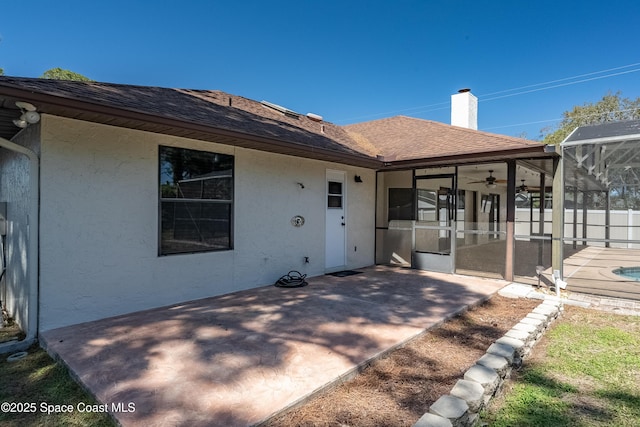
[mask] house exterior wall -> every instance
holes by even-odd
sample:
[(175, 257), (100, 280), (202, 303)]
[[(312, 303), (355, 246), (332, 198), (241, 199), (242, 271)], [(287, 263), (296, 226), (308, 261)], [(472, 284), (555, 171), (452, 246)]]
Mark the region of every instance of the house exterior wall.
[[(29, 292), (30, 274), (30, 263), (35, 262), (28, 257), (30, 233), (29, 223), (31, 194), (30, 185), (31, 176), (29, 159), (23, 154), (0, 148), (0, 202), (6, 203), (7, 211), (7, 232), (4, 246), (6, 266), (6, 271), (0, 283), (0, 297), (2, 304), (24, 332), (31, 329), (30, 322), (35, 322), (36, 307), (32, 297)], [(32, 125), (17, 134), (12, 142), (38, 153), (40, 144), (39, 138), (40, 130), (39, 125)]]
[[(360, 268), (374, 263), (374, 221), (375, 173), (371, 170), (120, 128), (45, 115), (42, 120), (41, 255), (41, 331), (76, 323), (271, 284), (292, 269), (312, 276), (324, 273), (325, 170), (329, 168), (347, 171), (347, 268)], [(228, 251), (158, 256), (158, 155), (160, 145), (179, 147), (234, 155), (235, 164), (234, 199), (234, 249)], [(291, 225), (291, 218), (302, 214), (306, 224), (298, 228)], [(363, 183), (354, 183), (354, 174), (362, 176)]]

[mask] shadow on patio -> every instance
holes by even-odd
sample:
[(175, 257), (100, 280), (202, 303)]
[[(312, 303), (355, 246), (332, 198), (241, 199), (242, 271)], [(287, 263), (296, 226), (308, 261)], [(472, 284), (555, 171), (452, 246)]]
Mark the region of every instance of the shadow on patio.
[(135, 412), (114, 412), (115, 417), (125, 426), (150, 425), (209, 425), (246, 426), (260, 422), (282, 409), (302, 400), (332, 382), (355, 371), (373, 358), (409, 340), (435, 324), (472, 304), (478, 303), (504, 286), (507, 282), (385, 267), (362, 268), (362, 274), (342, 278), (323, 276), (310, 279), (307, 288), (285, 289), (270, 286), (72, 326), (44, 332), (42, 340), (48, 351), (60, 357), (83, 384), (103, 403), (127, 406), (132, 401), (135, 405)]

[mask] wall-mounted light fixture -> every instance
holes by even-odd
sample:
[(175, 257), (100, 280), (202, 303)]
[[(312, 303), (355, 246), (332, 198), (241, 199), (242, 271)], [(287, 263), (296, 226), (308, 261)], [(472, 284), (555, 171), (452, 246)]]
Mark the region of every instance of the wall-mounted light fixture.
[(17, 101), (15, 106), (19, 107), (22, 113), (20, 117), (12, 121), (18, 127), (22, 128), (26, 128), (30, 124), (34, 124), (40, 121), (40, 116), (36, 110), (35, 106), (27, 102)]
[(357, 183), (361, 183), (363, 182), (361, 176), (357, 175), (354, 176), (354, 181)]
[(303, 183), (301, 182), (297, 182), (297, 184), (301, 187), (299, 188), (304, 189), (305, 187)]

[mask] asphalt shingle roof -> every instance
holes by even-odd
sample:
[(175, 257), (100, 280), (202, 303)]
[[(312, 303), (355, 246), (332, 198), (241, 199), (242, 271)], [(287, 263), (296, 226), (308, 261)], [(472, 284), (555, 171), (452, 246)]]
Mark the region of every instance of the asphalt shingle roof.
[(18, 87), (22, 89), (63, 99), (84, 102), (89, 109), (91, 104), (189, 123), (193, 123), (214, 128), (271, 138), (354, 154), (357, 152), (350, 148), (351, 140), (343, 129), (330, 123), (318, 123), (303, 115), (298, 118), (292, 118), (265, 106), (258, 102), (219, 91), (179, 89), (91, 82), (84, 82), (8, 77), (0, 77), (0, 87)]
[(348, 133), (353, 137), (361, 136), (378, 149), (378, 154), (384, 156), (385, 160), (396, 161), (462, 155), (466, 154), (497, 152), (501, 151), (535, 147), (542, 147), (542, 143), (454, 126), (432, 121), (402, 116), (388, 118), (345, 126)]
[(354, 164), (371, 166), (382, 163), (377, 156), (384, 156), (384, 162), (516, 150), (543, 146), (536, 142), (457, 127), (431, 121), (399, 116), (341, 127), (317, 118), (278, 109), (261, 102), (215, 90), (180, 89), (92, 82), (82, 82), (0, 76), (0, 100), (21, 97), (28, 101), (37, 103), (38, 111), (72, 118), (214, 141), (219, 141), (208, 135), (224, 132), (222, 143), (235, 143), (244, 136), (254, 138), (257, 143), (246, 147), (285, 153), (290, 149), (292, 154), (331, 160), (333, 155), (348, 162), (353, 159)]

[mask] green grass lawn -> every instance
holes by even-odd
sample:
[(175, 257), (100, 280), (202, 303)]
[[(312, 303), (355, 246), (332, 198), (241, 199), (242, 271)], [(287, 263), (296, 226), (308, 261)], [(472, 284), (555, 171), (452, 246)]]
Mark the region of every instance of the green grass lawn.
[(514, 373), (502, 396), (494, 401), (482, 415), (482, 424), (493, 426), (585, 426), (640, 426), (640, 316), (624, 316), (567, 306), (564, 313), (537, 345), (519, 372)]
[(14, 362), (7, 362), (7, 355), (3, 355), (0, 360), (0, 404), (2, 408), (0, 412), (0, 425), (8, 427), (41, 426), (112, 426), (116, 425), (109, 416), (103, 413), (95, 413), (81, 412), (88, 405), (96, 405), (95, 400), (91, 397), (75, 382), (71, 379), (66, 369), (49, 357), (45, 351), (36, 347), (32, 347), (25, 358)]

